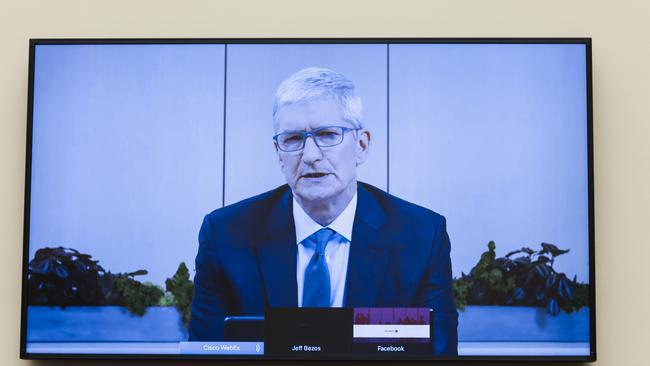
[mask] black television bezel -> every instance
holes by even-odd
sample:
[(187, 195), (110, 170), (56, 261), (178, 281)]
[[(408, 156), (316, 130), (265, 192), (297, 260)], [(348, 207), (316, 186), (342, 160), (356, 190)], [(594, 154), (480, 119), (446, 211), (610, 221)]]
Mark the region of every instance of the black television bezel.
[(591, 37), (573, 38), (381, 38), (376, 38), (96, 38), (38, 38), (29, 40), (29, 55), (26, 144), (22, 271), (20, 351), (20, 359), (64, 359), (189, 360), (201, 359), (222, 360), (255, 360), (259, 361), (276, 360), (292, 361), (297, 360), (308, 361), (331, 360), (358, 360), (377, 361), (386, 359), (380, 357), (356, 356), (321, 356), (317, 358), (297, 357), (252, 356), (149, 354), (81, 354), (27, 353), (26, 348), (28, 289), (27, 280), (29, 260), (29, 244), (33, 123), (35, 50), (37, 45), (64, 45), (191, 44), (247, 44), (487, 44), (585, 44), (587, 115), (588, 191), (589, 229), (589, 260), (590, 354), (585, 356), (465, 356), (443, 357), (407, 357), (389, 360), (395, 362), (411, 361), (458, 362), (515, 362), (520, 361), (594, 362), (597, 358), (596, 354), (595, 245), (593, 127), (592, 41)]

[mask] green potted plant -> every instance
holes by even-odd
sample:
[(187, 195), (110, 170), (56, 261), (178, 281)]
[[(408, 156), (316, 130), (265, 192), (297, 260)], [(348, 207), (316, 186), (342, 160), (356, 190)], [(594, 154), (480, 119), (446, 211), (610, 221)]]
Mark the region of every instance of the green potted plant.
[(89, 255), (70, 248), (40, 248), (28, 265), (28, 341), (177, 341), (186, 339), (190, 315), (190, 307), (193, 294), (193, 287), (186, 264), (181, 263), (174, 275), (166, 280), (166, 289), (151, 283), (137, 281), (136, 276), (148, 274), (146, 270), (115, 274), (107, 271)]
[(490, 240), (487, 248), (469, 274), (462, 273), (460, 278), (455, 279), (453, 284), (456, 306), (460, 311), (459, 339), (467, 341), (510, 341), (519, 340), (542, 341), (588, 341), (589, 329), (588, 300), (589, 288), (587, 284), (578, 283), (576, 277), (570, 280), (567, 275), (556, 271), (553, 266), (557, 257), (570, 252), (548, 243), (541, 243), (541, 248), (536, 250), (526, 247), (508, 253), (502, 257), (496, 257), (496, 244)]

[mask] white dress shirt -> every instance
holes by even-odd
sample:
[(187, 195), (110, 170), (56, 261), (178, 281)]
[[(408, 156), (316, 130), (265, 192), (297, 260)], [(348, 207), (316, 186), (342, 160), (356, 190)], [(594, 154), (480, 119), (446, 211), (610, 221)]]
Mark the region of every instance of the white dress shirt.
[[(331, 293), (330, 298), (330, 307), (343, 307), (344, 301), (348, 262), (352, 237), (352, 232), (357, 202), (357, 193), (353, 197), (345, 209), (330, 225), (326, 226), (339, 234), (329, 241), (325, 249), (325, 256), (330, 276)], [(293, 214), (298, 248), (297, 255), (297, 272), (298, 306), (302, 308), (302, 301), (305, 270), (314, 254), (315, 248), (303, 245), (303, 241), (316, 232), (324, 227), (317, 223), (308, 215), (294, 198), (293, 203)]]

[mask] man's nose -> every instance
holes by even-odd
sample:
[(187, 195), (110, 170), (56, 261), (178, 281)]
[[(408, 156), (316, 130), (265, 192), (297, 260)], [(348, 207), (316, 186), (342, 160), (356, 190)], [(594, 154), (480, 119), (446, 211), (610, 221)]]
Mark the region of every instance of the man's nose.
[(302, 159), (305, 163), (310, 164), (321, 159), (323, 155), (321, 150), (318, 146), (314, 140), (312, 136), (307, 136), (304, 147), (302, 153)]

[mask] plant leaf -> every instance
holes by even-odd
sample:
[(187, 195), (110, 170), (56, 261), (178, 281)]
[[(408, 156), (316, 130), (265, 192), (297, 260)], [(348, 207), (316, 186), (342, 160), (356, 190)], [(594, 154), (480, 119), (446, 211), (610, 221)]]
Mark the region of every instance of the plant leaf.
[(513, 255), (516, 254), (520, 253), (523, 251), (520, 249), (518, 250), (512, 251), (506, 254), (505, 257), (508, 258)]
[(29, 270), (35, 273), (45, 275), (49, 272), (51, 268), (49, 259), (40, 259), (42, 260), (33, 259), (29, 266)]
[(553, 273), (552, 273), (546, 278), (545, 287), (548, 289), (550, 289), (554, 287), (557, 281), (557, 276)]
[(537, 262), (541, 263), (545, 263), (550, 262), (550, 260), (547, 256), (541, 255), (536, 258)]
[(552, 244), (546, 243), (540, 243), (543, 248), (542, 252), (551, 254), (552, 258), (566, 253), (569, 252), (569, 249), (565, 250), (561, 250), (556, 246)]
[(556, 299), (554, 298), (550, 298), (547, 303), (547, 310), (551, 315), (556, 316), (559, 312), (560, 310), (559, 305)]
[(513, 261), (518, 264), (530, 264), (531, 262), (531, 261), (530, 257), (526, 256), (522, 256), (514, 259)]
[(519, 301), (523, 300), (525, 296), (525, 292), (523, 288), (519, 287), (517, 287), (514, 292), (514, 296), (513, 296), (515, 300)]
[(560, 296), (569, 300), (573, 300), (573, 287), (571, 283), (568, 279), (564, 278), (563, 278), (559, 280), (558, 287), (558, 292)]
[(538, 264), (534, 266), (535, 271), (537, 274), (538, 275), (543, 278), (547, 278), (549, 276), (550, 272), (549, 267), (545, 264)]
[(54, 267), (54, 271), (57, 277), (65, 279), (66, 278), (69, 276), (69, 273), (65, 266), (61, 264), (55, 263)]
[(534, 252), (535, 254), (535, 251), (527, 247), (523, 247), (521, 250), (521, 251), (527, 253), (525, 254), (532, 255)]
[(127, 276), (133, 276), (144, 275), (148, 274), (148, 271), (143, 269), (132, 272), (128, 273), (127, 272)]

